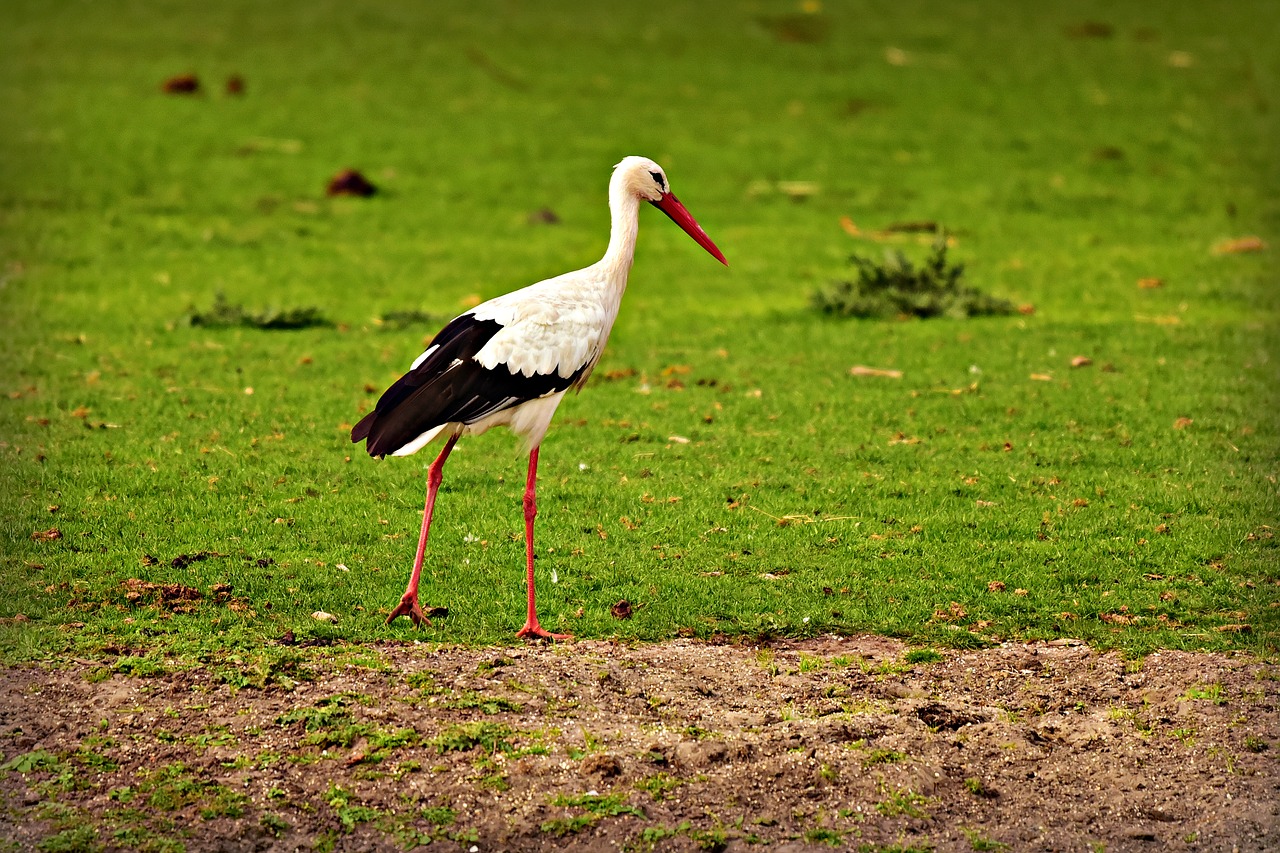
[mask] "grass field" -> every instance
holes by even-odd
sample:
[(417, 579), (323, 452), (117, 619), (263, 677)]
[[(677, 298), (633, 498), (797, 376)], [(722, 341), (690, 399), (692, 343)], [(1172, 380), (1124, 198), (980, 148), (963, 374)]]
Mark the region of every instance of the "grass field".
[[(506, 433), (463, 442), (445, 470), (423, 598), (450, 611), (428, 629), (382, 625), (411, 564), (429, 454), (374, 463), (348, 441), (349, 428), (443, 321), (480, 299), (595, 261), (606, 244), (608, 169), (627, 153), (663, 163), (677, 192), (731, 261), (725, 270), (661, 217), (647, 212), (623, 314), (590, 388), (564, 404), (543, 448), (539, 556), (542, 624), (588, 638), (879, 632), (934, 645), (1070, 636), (1137, 654), (1160, 647), (1278, 651), (1280, 374), (1277, 367), (1280, 61), (1267, 3), (1138, 4), (864, 3), (455, 4), (9, 3), (1, 14), (0, 362), (2, 654), (11, 661), (125, 649), (142, 662), (242, 654), (281, 636), (491, 642), (509, 639), (522, 620), (521, 456)], [(897, 249), (922, 258), (929, 238), (886, 228), (928, 219), (950, 230), (968, 282), (1035, 312), (970, 321), (836, 321), (809, 308), (811, 290), (854, 273), (847, 256)], [(314, 307), (329, 324), (293, 331), (191, 326), (218, 296), (252, 311)], [(326, 198), (325, 181), (350, 165), (380, 187), (372, 198)], [(195, 95), (162, 94), (164, 80), (189, 71), (203, 84)], [(165, 601), (145, 583), (190, 586), (199, 600)], [(901, 379), (849, 375), (856, 364), (902, 371)], [(425, 312), (425, 323), (378, 322), (391, 312)], [(1228, 251), (1244, 237), (1261, 238), (1264, 251)], [(625, 597), (635, 615), (618, 621), (609, 607)], [(243, 94), (224, 92), (228, 76), (243, 75)]]

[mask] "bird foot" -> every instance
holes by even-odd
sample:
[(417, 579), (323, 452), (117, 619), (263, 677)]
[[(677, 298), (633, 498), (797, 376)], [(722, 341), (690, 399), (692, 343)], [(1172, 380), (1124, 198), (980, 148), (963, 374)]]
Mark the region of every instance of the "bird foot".
[(430, 620), (426, 617), (421, 608), (416, 594), (406, 592), (397, 606), (388, 616), (385, 624), (389, 625), (400, 616), (408, 616), (412, 622), (414, 626), (431, 625)]
[(572, 634), (557, 634), (546, 631), (535, 618), (530, 618), (520, 630), (516, 634), (517, 638), (526, 639), (539, 639), (555, 641), (572, 639)]

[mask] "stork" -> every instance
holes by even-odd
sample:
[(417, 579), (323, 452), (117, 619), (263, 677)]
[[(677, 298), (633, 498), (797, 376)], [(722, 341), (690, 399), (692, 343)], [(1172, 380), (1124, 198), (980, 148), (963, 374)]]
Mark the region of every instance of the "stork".
[(633, 259), (641, 201), (648, 201), (669, 217), (702, 247), (727, 267), (722, 253), (670, 190), (664, 170), (651, 159), (629, 155), (616, 165), (609, 185), (611, 235), (605, 255), (597, 263), (491, 299), (456, 317), (441, 330), (403, 376), (390, 386), (351, 431), (352, 442), (366, 441), (366, 451), (374, 458), (412, 455), (437, 439), (445, 443), (428, 470), (426, 499), (415, 559), (405, 592), (385, 621), (407, 615), (415, 625), (428, 623), (419, 603), (419, 583), (437, 494), (445, 462), (460, 436), (480, 434), (493, 427), (506, 426), (523, 438), (529, 458), (523, 502), (526, 552), (527, 616), (518, 638), (566, 639), (570, 636), (550, 633), (540, 625), (535, 608), (534, 557), (534, 522), (536, 515), (536, 478), (539, 449), (559, 403), (569, 389), (580, 390), (598, 362), (618, 313)]

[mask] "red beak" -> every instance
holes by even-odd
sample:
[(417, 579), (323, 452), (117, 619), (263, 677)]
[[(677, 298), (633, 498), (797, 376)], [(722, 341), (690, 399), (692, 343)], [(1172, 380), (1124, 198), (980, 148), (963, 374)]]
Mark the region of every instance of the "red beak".
[(673, 194), (667, 193), (659, 200), (649, 202), (665, 214), (701, 246), (723, 264), (727, 266), (727, 260), (711, 239), (703, 230), (681, 202)]

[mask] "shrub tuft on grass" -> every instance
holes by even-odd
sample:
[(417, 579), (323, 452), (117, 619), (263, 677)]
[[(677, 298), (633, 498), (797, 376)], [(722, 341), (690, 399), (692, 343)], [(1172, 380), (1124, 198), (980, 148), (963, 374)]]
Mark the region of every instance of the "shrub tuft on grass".
[(316, 307), (308, 306), (281, 309), (269, 308), (259, 312), (248, 311), (242, 304), (230, 304), (222, 293), (216, 293), (212, 308), (205, 312), (196, 311), (193, 307), (188, 317), (188, 325), (215, 328), (235, 327), (239, 326), (269, 330), (293, 330), (320, 326), (325, 327), (333, 325)]
[(958, 317), (1012, 314), (1017, 310), (1010, 301), (988, 295), (961, 283), (964, 265), (947, 262), (947, 245), (945, 233), (940, 232), (930, 255), (919, 268), (899, 251), (886, 251), (882, 263), (853, 254), (850, 259), (856, 268), (857, 280), (835, 282), (826, 288), (815, 291), (811, 300), (814, 307), (825, 313), (846, 317), (873, 318), (918, 317), (925, 318), (941, 316)]

